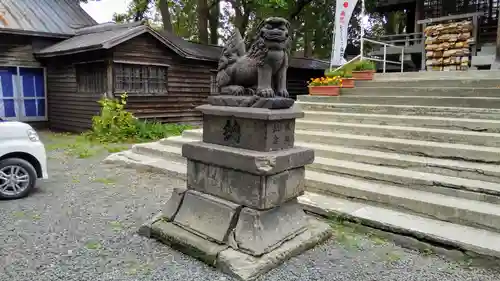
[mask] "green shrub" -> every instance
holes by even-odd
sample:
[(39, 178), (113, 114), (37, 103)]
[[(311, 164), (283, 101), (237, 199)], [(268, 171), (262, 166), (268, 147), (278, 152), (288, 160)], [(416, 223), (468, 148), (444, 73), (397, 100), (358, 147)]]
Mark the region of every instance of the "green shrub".
[(352, 71), (364, 71), (371, 70), (375, 71), (376, 70), (376, 66), (374, 62), (367, 60), (361, 60), (353, 63), (352, 67)]
[(142, 142), (156, 140), (170, 136), (179, 135), (185, 130), (191, 128), (189, 125), (167, 124), (163, 124), (159, 122), (151, 121), (145, 121), (137, 119), (133, 114), (124, 109), (127, 103), (127, 94), (125, 93), (118, 99), (101, 98), (98, 102), (101, 108), (101, 114), (92, 118), (92, 130), (86, 134), (88, 137), (99, 142), (111, 143), (134, 142)]
[(343, 68), (344, 69), (336, 70), (338, 71), (329, 70), (325, 70), (325, 76), (331, 78), (335, 77), (348, 78), (352, 78), (352, 74), (351, 71), (348, 70)]

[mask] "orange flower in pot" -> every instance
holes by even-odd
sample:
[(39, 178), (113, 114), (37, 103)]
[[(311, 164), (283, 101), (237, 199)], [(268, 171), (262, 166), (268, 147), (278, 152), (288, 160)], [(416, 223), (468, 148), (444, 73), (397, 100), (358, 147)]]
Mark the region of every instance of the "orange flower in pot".
[(366, 60), (361, 60), (354, 63), (353, 62), (352, 75), (355, 80), (373, 80), (374, 74), (376, 71), (376, 65), (372, 61)]
[(328, 77), (341, 77), (342, 79), (342, 88), (353, 88), (355, 87), (355, 83), (353, 78), (352, 73), (346, 70), (340, 70), (334, 71), (326, 70), (325, 72), (325, 76)]
[(337, 76), (333, 77), (328, 77), (312, 78), (308, 85), (310, 95), (323, 96), (338, 96), (340, 93), (340, 89), (342, 86), (343, 81), (341, 77)]

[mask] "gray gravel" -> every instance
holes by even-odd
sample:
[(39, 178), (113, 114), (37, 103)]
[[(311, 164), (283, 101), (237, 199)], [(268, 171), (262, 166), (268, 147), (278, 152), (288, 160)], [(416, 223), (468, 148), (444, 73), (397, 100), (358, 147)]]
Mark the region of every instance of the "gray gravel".
[[(139, 173), (134, 170), (100, 165), (99, 161), (106, 157), (104, 153), (85, 159), (78, 159), (59, 151), (49, 152), (50, 180), (41, 183), (38, 190), (23, 200), (0, 202), (0, 280), (11, 281), (55, 281), (116, 280), (125, 281), (140, 280), (199, 281), (234, 280), (197, 261), (152, 240), (135, 235), (137, 227), (160, 210), (162, 202), (166, 201), (172, 188), (184, 185), (183, 181), (148, 173)], [(481, 281), (500, 280), (500, 272), (479, 268), (471, 268), (462, 263), (452, 262), (433, 255), (426, 256), (394, 245), (376, 238), (369, 237), (338, 226), (336, 238), (294, 259), (263, 277), (260, 281), (323, 280), (369, 281), (432, 280), (446, 281), (475, 280)]]

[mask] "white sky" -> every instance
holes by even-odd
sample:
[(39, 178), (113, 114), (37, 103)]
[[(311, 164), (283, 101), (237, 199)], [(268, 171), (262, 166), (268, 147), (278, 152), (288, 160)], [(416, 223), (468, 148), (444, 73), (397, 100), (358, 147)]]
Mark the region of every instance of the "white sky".
[(94, 0), (89, 2), (86, 4), (81, 4), (82, 8), (99, 23), (103, 23), (112, 21), (113, 13), (124, 13), (127, 9), (128, 4), (131, 0)]

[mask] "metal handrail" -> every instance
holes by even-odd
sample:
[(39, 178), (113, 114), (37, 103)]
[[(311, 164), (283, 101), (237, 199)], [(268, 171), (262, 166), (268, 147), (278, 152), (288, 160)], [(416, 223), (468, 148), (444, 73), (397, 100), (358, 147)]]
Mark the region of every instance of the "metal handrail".
[(352, 62), (360, 58), (361, 57), (361, 53), (360, 55), (358, 55), (352, 59), (347, 62), (343, 65), (335, 69), (333, 72), (339, 71), (341, 69)]
[[(365, 38), (361, 37), (361, 45), (363, 46), (364, 42), (370, 42), (376, 44), (383, 45), (384, 47), (383, 60), (373, 58), (369, 57), (364, 57), (362, 52), (360, 55), (361, 56), (361, 60), (366, 59), (374, 61), (383, 62), (383, 73), (386, 73), (386, 65), (387, 63), (400, 64), (401, 66), (401, 72), (405, 71), (404, 70), (404, 47), (402, 46), (397, 46), (393, 44), (378, 41)], [(400, 62), (390, 61), (387, 60), (387, 46), (397, 48), (401, 48), (401, 60)]]

